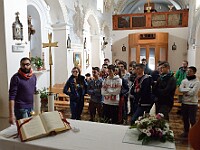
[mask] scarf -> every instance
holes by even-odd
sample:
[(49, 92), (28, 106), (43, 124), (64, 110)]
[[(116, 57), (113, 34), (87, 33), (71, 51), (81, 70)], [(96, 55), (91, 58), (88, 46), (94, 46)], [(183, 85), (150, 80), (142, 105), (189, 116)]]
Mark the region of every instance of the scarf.
[(19, 69), (18, 72), (23, 78), (28, 80), (29, 79), (32, 77), (33, 73), (32, 69), (31, 68), (30, 73), (27, 73), (27, 74), (21, 71), (21, 69)]
[(193, 76), (186, 76), (187, 79), (190, 80), (196, 79), (196, 75), (191, 75)]
[(166, 80), (174, 75), (174, 74), (171, 70), (169, 73), (160, 75), (160, 79), (162, 80)]

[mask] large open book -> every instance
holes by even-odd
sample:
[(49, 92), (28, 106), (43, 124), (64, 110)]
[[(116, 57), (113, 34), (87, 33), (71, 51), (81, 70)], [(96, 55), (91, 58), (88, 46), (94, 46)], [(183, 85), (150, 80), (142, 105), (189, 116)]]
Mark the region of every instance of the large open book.
[(26, 118), (18, 120), (17, 123), (18, 131), (21, 141), (25, 141), (35, 139), (40, 137), (49, 135), (53, 133), (54, 134), (58, 132), (68, 130), (71, 128), (68, 122), (61, 117), (58, 111), (55, 111), (51, 112), (46, 112), (36, 116), (34, 116), (30, 118)]

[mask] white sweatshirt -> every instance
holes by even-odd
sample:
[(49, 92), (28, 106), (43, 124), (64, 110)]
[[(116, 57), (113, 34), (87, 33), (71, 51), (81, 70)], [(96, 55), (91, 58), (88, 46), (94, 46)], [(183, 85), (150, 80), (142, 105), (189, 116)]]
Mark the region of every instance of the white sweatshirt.
[(103, 103), (105, 104), (112, 105), (118, 105), (119, 103), (120, 97), (119, 93), (120, 94), (122, 84), (122, 80), (118, 75), (111, 78), (109, 76), (103, 81), (102, 86), (101, 92), (104, 97)]
[(199, 82), (198, 78), (197, 78), (190, 80), (189, 81), (186, 77), (186, 79), (182, 80), (181, 85), (179, 87), (179, 91), (183, 93), (183, 99), (182, 103), (184, 104), (193, 105), (197, 105), (198, 103), (198, 93), (200, 85)]

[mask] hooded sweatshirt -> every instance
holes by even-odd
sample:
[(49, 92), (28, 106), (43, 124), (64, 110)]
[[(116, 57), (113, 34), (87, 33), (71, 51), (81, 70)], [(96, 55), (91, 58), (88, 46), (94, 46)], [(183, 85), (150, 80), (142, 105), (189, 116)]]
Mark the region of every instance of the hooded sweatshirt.
[(105, 104), (112, 105), (118, 105), (119, 103), (120, 97), (120, 93), (122, 84), (122, 80), (118, 75), (111, 78), (109, 76), (103, 81), (102, 86), (101, 92), (104, 97), (103, 103)]

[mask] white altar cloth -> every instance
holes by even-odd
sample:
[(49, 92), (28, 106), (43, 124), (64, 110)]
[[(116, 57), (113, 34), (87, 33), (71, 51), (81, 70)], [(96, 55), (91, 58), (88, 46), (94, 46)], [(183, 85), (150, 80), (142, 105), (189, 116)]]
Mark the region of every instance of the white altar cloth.
[[(125, 143), (123, 141), (126, 132), (129, 127), (127, 126), (98, 123), (85, 121), (80, 121), (68, 119), (72, 128), (77, 128), (81, 131), (75, 132), (72, 130), (52, 136), (45, 137), (31, 141), (27, 142), (20, 142), (20, 138), (6, 138), (5, 135), (8, 134), (12, 134), (16, 131), (16, 127), (12, 126), (0, 132), (0, 150), (129, 150), (133, 149), (142, 150), (166, 150), (166, 149), (170, 150), (172, 149), (158, 147), (141, 145)], [(175, 143), (169, 143), (172, 145), (169, 147), (175, 147)]]

